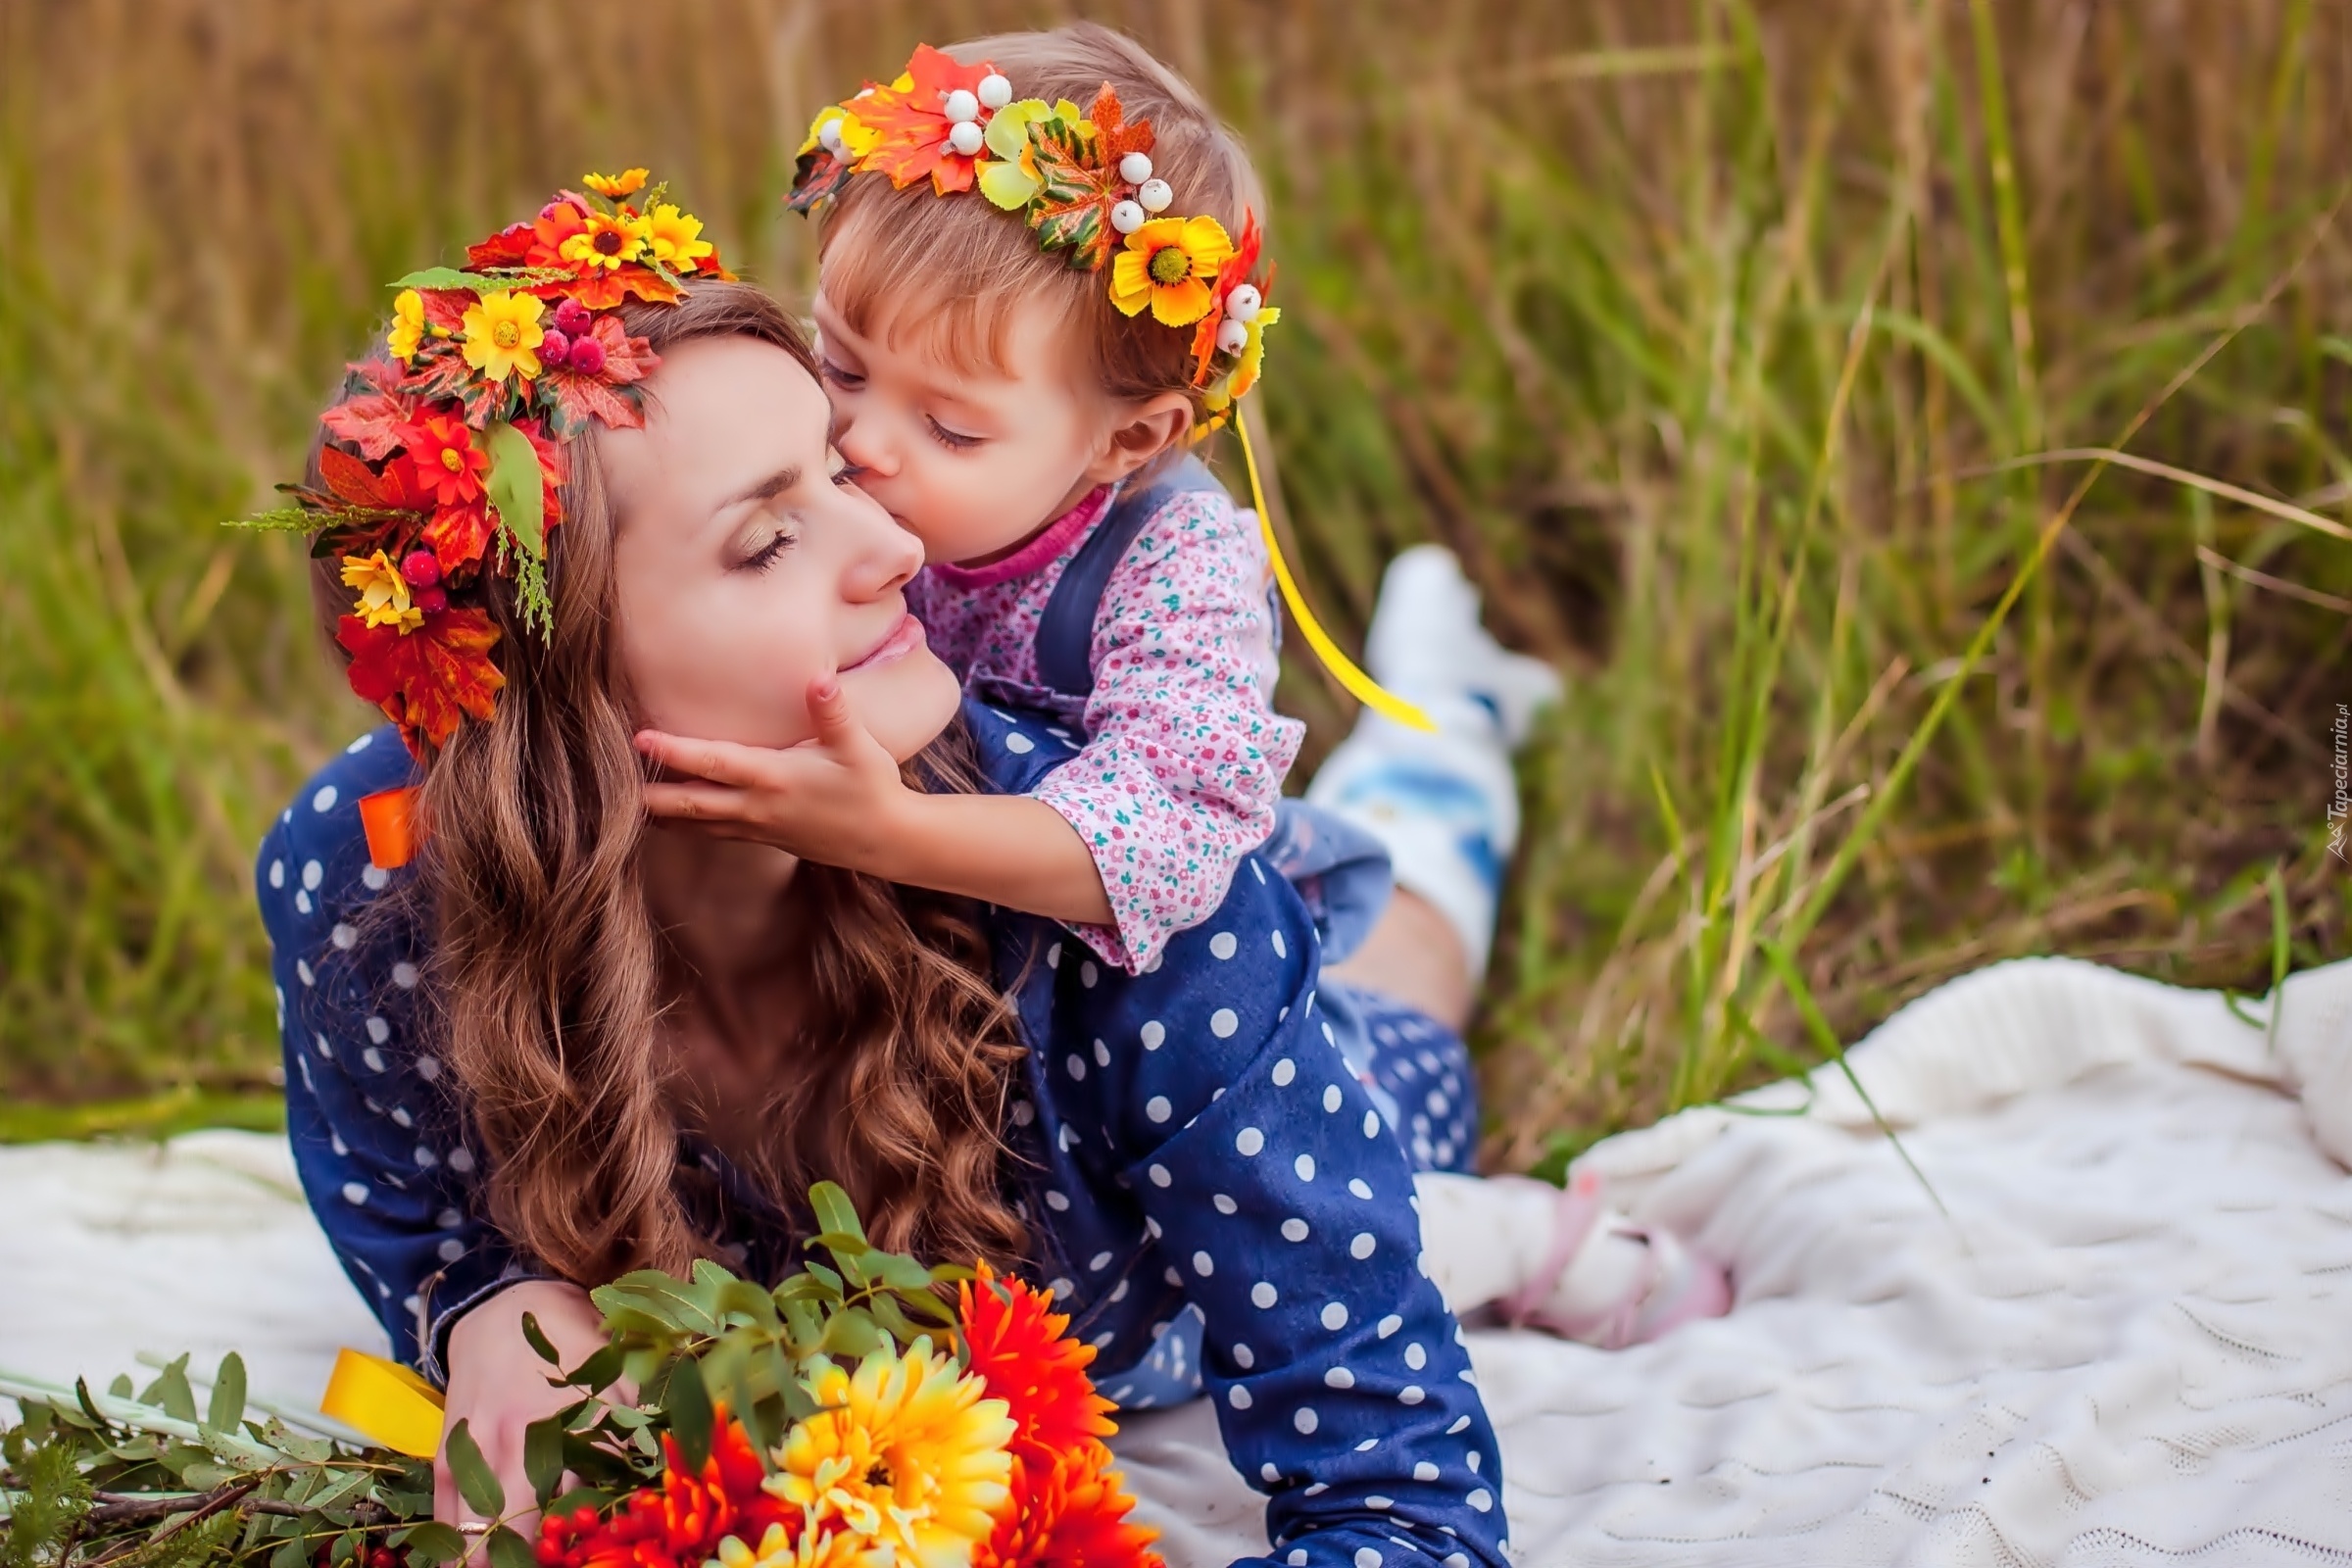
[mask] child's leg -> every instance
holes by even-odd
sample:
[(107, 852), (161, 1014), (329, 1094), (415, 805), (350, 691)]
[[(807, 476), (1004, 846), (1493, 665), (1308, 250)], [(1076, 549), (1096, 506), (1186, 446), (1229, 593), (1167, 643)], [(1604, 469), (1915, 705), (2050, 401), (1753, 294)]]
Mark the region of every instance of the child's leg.
[[(1511, 752), (1524, 741), (1536, 710), (1557, 694), (1557, 677), (1546, 665), (1499, 648), (1480, 623), (1477, 597), (1448, 552), (1429, 545), (1400, 555), (1385, 578), (1366, 652), (1374, 677), (1423, 708), (1440, 726), (1431, 736), (1367, 712), (1311, 782), (1306, 799), (1373, 832), (1390, 851), (1398, 892), (1371, 933), (1332, 978), (1405, 1004), (1452, 1032), (1466, 1025), (1490, 948), (1500, 884), (1520, 828)], [(1607, 1207), (1595, 1182), (1584, 1177), (1564, 1191), (1521, 1178), (1485, 1179), (1426, 1167), (1451, 1163), (1457, 1145), (1414, 1138), (1412, 1085), (1383, 1083), (1408, 1116), (1397, 1132), (1415, 1157), (1425, 1263), (1457, 1315), (1498, 1305), (1508, 1317), (1611, 1348), (1653, 1338), (1681, 1322), (1725, 1311), (1730, 1296), (1722, 1271), (1667, 1234), (1639, 1227)]]
[[(1399, 893), (1396, 910), (1347, 968), (1386, 991), (1387, 959), (1403, 961), (1417, 994), (1408, 998), (1445, 1022), (1466, 1019), (1470, 990), (1486, 968), (1500, 884), (1520, 829), (1511, 752), (1524, 741), (1536, 711), (1558, 694), (1558, 676), (1540, 662), (1504, 651), (1479, 620), (1478, 599), (1448, 551), (1426, 545), (1400, 555), (1385, 575), (1365, 652), (1372, 674), (1391, 690), (1420, 706), (1439, 726), (1435, 735), (1413, 730), (1369, 711), (1320, 769), (1305, 794), (1309, 802), (1361, 825), (1388, 846)], [(1420, 946), (1434, 931), (1433, 913), (1451, 935), (1463, 976), (1455, 982), (1452, 955)]]

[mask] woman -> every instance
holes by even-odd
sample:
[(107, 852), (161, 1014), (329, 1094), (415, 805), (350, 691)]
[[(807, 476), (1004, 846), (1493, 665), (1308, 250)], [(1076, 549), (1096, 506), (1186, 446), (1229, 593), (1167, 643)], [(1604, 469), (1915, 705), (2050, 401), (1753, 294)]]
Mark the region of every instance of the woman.
[[(403, 1356), (435, 1379), (516, 1491), (522, 1427), (559, 1403), (520, 1329), (529, 1312), (569, 1361), (602, 1341), (585, 1288), (637, 1265), (681, 1269), (706, 1254), (767, 1280), (789, 1267), (799, 1196), (819, 1177), (847, 1186), (880, 1244), (936, 1257), (985, 1257), (1049, 1282), (1098, 1353), (1099, 1382), (1131, 1408), (1206, 1388), (1236, 1467), (1270, 1496), (1268, 1533), (1289, 1563), (1503, 1562), (1497, 1451), (1453, 1317), (1422, 1266), (1412, 1162), (1339, 1043), (1403, 1028), (1451, 1092), (1446, 1133), (1455, 1164), (1468, 1158), (1467, 1060), (1450, 1026), (1362, 991), (1336, 1019), (1318, 995), (1320, 927), (1286, 878), (1255, 858), (1221, 909), (1141, 977), (1100, 968), (1047, 922), (883, 885), (695, 830), (646, 831), (637, 728), (776, 749), (816, 734), (811, 709), (842, 703), (894, 757), (940, 781), (971, 768), (993, 790), (1023, 790), (1070, 751), (1049, 721), (965, 704), (903, 605), (920, 547), (840, 474), (808, 351), (785, 315), (754, 289), (705, 281), (674, 305), (632, 304), (620, 315), (651, 361), (642, 427), (598, 426), (570, 444), (546, 556), (552, 627), (531, 631), (513, 582), (484, 570), (505, 690), (414, 764), (389, 727), (364, 737), (303, 788), (263, 846), (256, 872), (280, 985), (292, 1143), (314, 1208)], [(1468, 969), (1425, 907), (1405, 900), (1365, 947), (1410, 992), (1460, 1016)], [(358, 805), (415, 782), (431, 831), (414, 866), (375, 864)], [(1549, 1198), (1535, 1199), (1533, 1254), (1545, 1250)], [(1321, 889), (1346, 882), (1322, 844)], [(444, 1472), (439, 1512), (465, 1513)]]

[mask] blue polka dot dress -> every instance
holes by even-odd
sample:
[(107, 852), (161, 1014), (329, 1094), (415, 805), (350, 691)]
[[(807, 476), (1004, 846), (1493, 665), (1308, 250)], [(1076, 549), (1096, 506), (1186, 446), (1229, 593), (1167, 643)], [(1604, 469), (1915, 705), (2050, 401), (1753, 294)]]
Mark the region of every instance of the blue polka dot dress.
[[(1319, 978), (1323, 943), (1368, 926), (1375, 864), (1331, 824), (1292, 823), (1243, 864), (1217, 913), (1175, 937), (1148, 973), (1124, 975), (1052, 921), (999, 911), (991, 920), (999, 981), (1015, 1001), (1030, 1050), (1010, 1108), (1008, 1189), (1034, 1234), (1032, 1267), (1097, 1350), (1097, 1383), (1128, 1408), (1211, 1397), (1232, 1463), (1267, 1496), (1272, 1562), (1352, 1568), (1425, 1562), (1455, 1568), (1504, 1563), (1498, 1453), (1457, 1325), (1420, 1264), (1414, 1170), (1465, 1166), (1476, 1116), (1461, 1042), (1416, 1012)], [(535, 1267), (478, 1215), (478, 1166), (417, 1003), (423, 930), (416, 912), (384, 896), (406, 878), (368, 865), (354, 802), (409, 780), (410, 762), (388, 727), (365, 739), (314, 779), (264, 843), (257, 873), (283, 1005), (290, 1132), (309, 1200), (348, 1272), (384, 1320), (402, 1356), (437, 1377), (448, 1327), (466, 1307)], [(696, 1214), (754, 1272), (772, 1277), (791, 1258), (791, 1223), (715, 1153), (683, 1140), (679, 1156), (703, 1175)], [(1038, 720), (970, 703), (965, 716), (992, 786), (1019, 793), (1068, 752)]]

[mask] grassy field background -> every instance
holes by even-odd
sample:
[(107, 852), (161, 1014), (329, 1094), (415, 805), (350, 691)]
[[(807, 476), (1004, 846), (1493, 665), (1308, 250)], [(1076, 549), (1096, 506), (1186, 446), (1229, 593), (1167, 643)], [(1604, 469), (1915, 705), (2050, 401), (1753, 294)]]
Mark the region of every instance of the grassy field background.
[[(250, 847), (300, 775), (367, 721), (318, 655), (292, 544), (219, 530), (292, 471), (318, 401), (388, 304), (379, 281), (436, 260), (593, 167), (655, 164), (750, 274), (797, 297), (810, 279), (808, 234), (777, 205), (791, 150), (816, 105), (897, 66), (912, 43), (1085, 14), (1134, 31), (1201, 84), (1250, 141), (1269, 180), (1285, 315), (1262, 403), (1279, 454), (1284, 519), (1327, 619), (1354, 642), (1383, 560), (1422, 537), (1461, 552), (1510, 641), (1562, 662), (1575, 692), (1529, 760), (1529, 842), (1481, 1026), (1495, 1163), (1553, 1163), (1596, 1135), (1807, 1062), (1942, 977), (2013, 954), (2073, 951), (2179, 981), (2266, 990), (2275, 968), (2342, 952), (2348, 884), (2328, 840), (2352, 641), (2352, 11), (2314, 0), (1127, 0), (1099, 4), (340, 0), (5, 0), (0, 26), (0, 1131), (44, 1135), (269, 1113), (272, 1004), (248, 888)], [(1284, 702), (1311, 719), (1310, 757), (1345, 733), (1345, 702), (1311, 666), (1292, 666)]]

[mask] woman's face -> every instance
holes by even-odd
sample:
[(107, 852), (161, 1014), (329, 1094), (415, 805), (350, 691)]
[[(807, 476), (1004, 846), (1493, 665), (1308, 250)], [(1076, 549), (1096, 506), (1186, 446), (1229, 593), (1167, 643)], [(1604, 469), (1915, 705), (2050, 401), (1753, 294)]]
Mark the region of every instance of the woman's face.
[(814, 733), (807, 703), (810, 682), (836, 673), (854, 710), (881, 745), (905, 760), (939, 734), (957, 709), (958, 686), (906, 608), (903, 588), (922, 564), (922, 545), (864, 493), (838, 478), (842, 466), (830, 443), (828, 402), (815, 380), (784, 350), (749, 337), (696, 339), (667, 352), (650, 379), (644, 428), (604, 431), (599, 449), (616, 517), (616, 649), (642, 725), (680, 735), (772, 748), (791, 747)]

